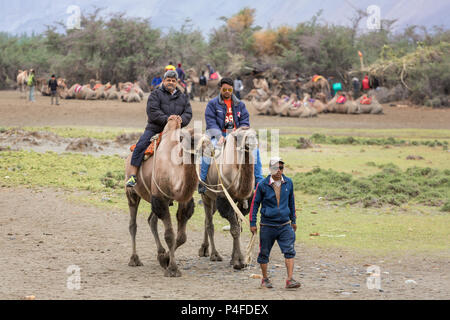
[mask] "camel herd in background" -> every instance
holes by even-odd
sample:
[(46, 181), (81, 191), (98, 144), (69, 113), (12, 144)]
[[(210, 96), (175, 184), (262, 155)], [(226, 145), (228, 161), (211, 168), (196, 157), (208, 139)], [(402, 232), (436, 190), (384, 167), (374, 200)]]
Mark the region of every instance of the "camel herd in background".
[[(81, 85), (77, 83), (69, 87), (68, 86), (65, 78), (57, 78), (58, 87), (57, 92), (59, 97), (63, 99), (99, 100), (115, 100), (119, 99), (124, 102), (141, 102), (144, 97), (144, 93), (137, 81), (133, 83), (131, 82), (120, 82), (116, 85), (112, 85), (110, 82), (103, 84), (99, 81), (91, 79), (88, 84)], [(27, 88), (27, 83), (30, 72), (27, 70), (19, 70), (17, 78), (17, 85), (21, 92), (26, 92)], [(51, 96), (50, 90), (48, 87), (49, 78), (36, 78), (36, 89), (44, 96)]]
[[(293, 93), (289, 95), (281, 94), (282, 88), (281, 82), (274, 78), (270, 90), (267, 80), (263, 78), (253, 78), (253, 84), (254, 88), (244, 97), (249, 100), (248, 105), (258, 113), (264, 115), (296, 117), (306, 118), (313, 117), (325, 112), (331, 113), (354, 114), (382, 114), (384, 109), (374, 96), (368, 97), (367, 94), (355, 100), (351, 93), (340, 91), (332, 99), (329, 83), (323, 76), (315, 76), (300, 87), (304, 93), (302, 98)], [(97, 80), (91, 79), (88, 84), (75, 84), (68, 87), (64, 78), (58, 78), (58, 94), (61, 99), (102, 100), (120, 100), (124, 102), (141, 102), (144, 97), (144, 92), (138, 82), (119, 82), (116, 86), (109, 83), (103, 84)], [(191, 96), (192, 85), (198, 85), (199, 78), (194, 68), (187, 70), (186, 90), (179, 85), (179, 88)], [(21, 92), (26, 91), (29, 74), (29, 70), (20, 70), (17, 79), (17, 85)], [(36, 88), (43, 96), (50, 96), (47, 78), (36, 78)], [(208, 81), (207, 86), (208, 90), (206, 96), (210, 97), (216, 94), (218, 82), (223, 78), (219, 75), (218, 79)]]
[(314, 82), (314, 78), (301, 86), (301, 90), (308, 93), (303, 93), (303, 99), (299, 99), (295, 93), (288, 95), (280, 95), (281, 87), (277, 80), (272, 83), (272, 90), (270, 90), (266, 79), (253, 79), (254, 88), (249, 93), (246, 98), (250, 100), (248, 104), (256, 110), (259, 114), (264, 115), (298, 117), (305, 118), (314, 117), (321, 113), (364, 114), (379, 114), (383, 113), (383, 109), (380, 103), (376, 100), (375, 96), (369, 96), (366, 94), (354, 101), (352, 93), (340, 91), (332, 99), (328, 100), (331, 96), (328, 81), (322, 77), (318, 80)]

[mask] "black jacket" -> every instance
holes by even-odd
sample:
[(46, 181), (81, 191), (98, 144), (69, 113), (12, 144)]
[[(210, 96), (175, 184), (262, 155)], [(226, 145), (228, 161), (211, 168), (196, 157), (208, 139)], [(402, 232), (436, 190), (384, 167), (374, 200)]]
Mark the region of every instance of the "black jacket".
[(188, 125), (192, 117), (192, 109), (189, 101), (189, 97), (178, 90), (173, 96), (162, 85), (151, 93), (148, 99), (147, 106), (148, 123), (146, 129), (149, 129), (156, 133), (162, 132), (170, 115), (179, 115), (182, 119), (182, 128)]
[(58, 87), (57, 80), (50, 79), (48, 83), (48, 87), (52, 90), (50, 91), (56, 91)]

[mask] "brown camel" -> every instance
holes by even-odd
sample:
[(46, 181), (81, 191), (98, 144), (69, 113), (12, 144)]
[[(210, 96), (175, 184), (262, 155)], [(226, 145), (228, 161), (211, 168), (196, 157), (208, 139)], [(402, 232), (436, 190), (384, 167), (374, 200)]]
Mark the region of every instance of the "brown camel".
[(21, 93), (21, 97), (26, 97), (27, 85), (27, 83), (29, 75), (29, 71), (27, 70), (18, 70), (18, 74), (16, 79), (17, 83), (17, 85), (19, 88)]
[(45, 78), (37, 78), (36, 81), (36, 90), (40, 92), (43, 96), (50, 96), (50, 90), (48, 87), (48, 80)]
[(316, 98), (317, 99), (311, 99), (309, 95), (310, 94), (305, 94), (304, 97), (304, 101), (307, 101), (310, 107), (314, 108), (317, 112), (318, 113), (322, 113), (326, 110), (326, 106), (322, 103), (322, 101)]
[(286, 97), (280, 101), (279, 102), (276, 106), (273, 107), (275, 112), (279, 115), (282, 116), (288, 116), (288, 111), (291, 106), (298, 100), (297, 95), (294, 93), (290, 95), (291, 96), (287, 99)]
[(247, 104), (249, 107), (254, 109), (258, 114), (263, 115), (268, 115), (273, 113), (271, 113), (272, 101), (270, 96), (267, 100), (263, 101), (258, 101), (255, 99), (251, 99)]
[[(331, 112), (345, 114), (359, 114), (360, 112), (360, 108), (358, 104), (354, 101), (352, 99), (352, 95), (348, 93), (344, 92), (341, 92), (336, 94), (334, 98), (328, 102), (327, 107), (328, 112)], [(342, 104), (336, 102), (340, 95), (344, 95), (347, 99), (346, 102)]]
[[(373, 114), (383, 114), (383, 108), (381, 104), (376, 100), (375, 96), (372, 96), (368, 97), (367, 95), (363, 95), (361, 98), (357, 99), (356, 103), (357, 103), (360, 109), (360, 113)], [(363, 103), (361, 103), (365, 100), (367, 101), (368, 98), (370, 102), (369, 104)]]
[[(160, 144), (152, 157), (142, 163), (138, 171), (136, 187), (132, 188), (126, 188), (126, 192), (130, 214), (129, 230), (132, 238), (132, 254), (128, 266), (141, 266), (142, 264), (136, 252), (136, 216), (141, 198), (150, 203), (152, 208), (148, 221), (157, 245), (157, 257), (160, 264), (165, 270), (164, 275), (170, 277), (178, 277), (182, 274), (178, 269), (175, 259), (175, 250), (186, 241), (186, 226), (194, 211), (193, 193), (196, 189), (198, 181), (195, 165), (195, 153), (194, 142), (200, 137), (194, 137), (193, 129), (181, 129), (181, 124), (177, 117), (170, 116), (163, 131)], [(169, 210), (169, 203), (174, 200), (178, 202), (178, 209), (176, 215), (178, 225), (176, 239), (172, 225), (171, 216)], [(162, 219), (165, 229), (164, 236), (169, 252), (165, 250), (159, 238), (157, 225), (158, 219)], [(125, 175), (127, 180), (130, 174), (131, 153), (125, 161)]]
[(330, 96), (330, 86), (327, 80), (322, 76), (315, 75), (306, 83), (301, 87), (303, 91), (307, 92), (308, 93), (313, 97), (317, 94), (321, 92), (325, 94), (326, 98)]
[[(228, 220), (230, 224), (230, 232), (233, 238), (233, 246), (232, 255), (230, 263), (234, 269), (241, 269), (245, 267), (245, 263), (244, 258), (241, 252), (240, 241), (240, 235), (241, 231), (239, 219), (226, 198), (221, 188), (217, 186), (221, 181), (234, 201), (238, 201), (238, 206), (243, 214), (248, 214), (249, 209), (248, 202), (252, 195), (255, 182), (254, 173), (254, 159), (251, 152), (257, 143), (256, 131), (247, 127), (241, 127), (228, 135), (218, 155), (212, 158), (206, 181), (207, 187), (207, 192), (202, 197), (205, 213), (205, 224), (204, 239), (199, 252), (199, 256), (210, 256), (210, 261), (222, 261), (222, 258), (217, 251), (214, 242), (214, 233), (213, 216), (217, 208), (222, 217)], [(247, 205), (244, 210), (244, 201), (247, 200)], [(209, 241), (211, 244), (211, 253), (209, 253)]]
[(107, 101), (108, 100), (112, 100), (119, 99), (119, 91), (117, 91), (116, 85), (111, 85), (109, 81), (105, 86), (105, 92)]

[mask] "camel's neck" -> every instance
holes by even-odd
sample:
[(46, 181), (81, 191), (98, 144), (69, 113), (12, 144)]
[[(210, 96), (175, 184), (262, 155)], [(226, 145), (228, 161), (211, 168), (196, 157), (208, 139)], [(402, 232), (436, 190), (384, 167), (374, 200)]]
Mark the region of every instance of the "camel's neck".
[(177, 138), (176, 141), (167, 141), (163, 146), (163, 143), (158, 147), (157, 152), (161, 152), (161, 147), (169, 152), (162, 158), (164, 159), (161, 164), (161, 169), (169, 179), (164, 179), (170, 182), (168, 186), (172, 192), (173, 197), (176, 201), (183, 202), (190, 200), (197, 186), (198, 179), (196, 171), (195, 162), (192, 155), (182, 150), (182, 144)]
[(239, 165), (239, 178), (237, 184), (237, 194), (244, 198), (248, 198), (250, 195), (254, 185), (254, 164), (246, 162), (246, 163)]
[(233, 198), (240, 199), (245, 199), (249, 197), (253, 188), (254, 182), (254, 164), (250, 162), (252, 162), (253, 157), (249, 151), (239, 151), (234, 148), (234, 161), (239, 160), (240, 163), (231, 165), (232, 169), (230, 170), (222, 170), (227, 172), (222, 172), (225, 176), (228, 183), (227, 190), (232, 194)]

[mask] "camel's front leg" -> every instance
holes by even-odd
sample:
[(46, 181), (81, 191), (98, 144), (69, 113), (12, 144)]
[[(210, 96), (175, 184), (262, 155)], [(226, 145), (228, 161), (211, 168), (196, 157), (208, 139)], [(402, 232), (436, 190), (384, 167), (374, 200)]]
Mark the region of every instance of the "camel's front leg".
[(132, 254), (129, 261), (128, 266), (141, 266), (143, 265), (140, 260), (136, 252), (136, 239), (137, 227), (136, 218), (139, 204), (141, 199), (136, 193), (131, 191), (127, 191), (127, 195), (130, 214), (129, 231), (131, 236), (132, 244)]
[(229, 216), (230, 228), (230, 232), (233, 238), (233, 246), (232, 257), (230, 263), (233, 267), (234, 269), (238, 269), (239, 270), (245, 268), (246, 266), (244, 259), (244, 258), (241, 252), (240, 241), (241, 228), (237, 219), (238, 219), (234, 211), (231, 211), (231, 214)]
[(227, 199), (222, 197), (218, 197), (216, 203), (217, 203), (217, 207), (221, 216), (228, 220), (230, 224), (230, 232), (233, 238), (233, 244), (232, 257), (230, 263), (236, 269), (241, 269), (245, 267), (244, 261), (244, 257), (242, 255), (240, 247), (240, 232), (241, 234), (240, 226), (238, 222), (236, 214), (229, 203)]

